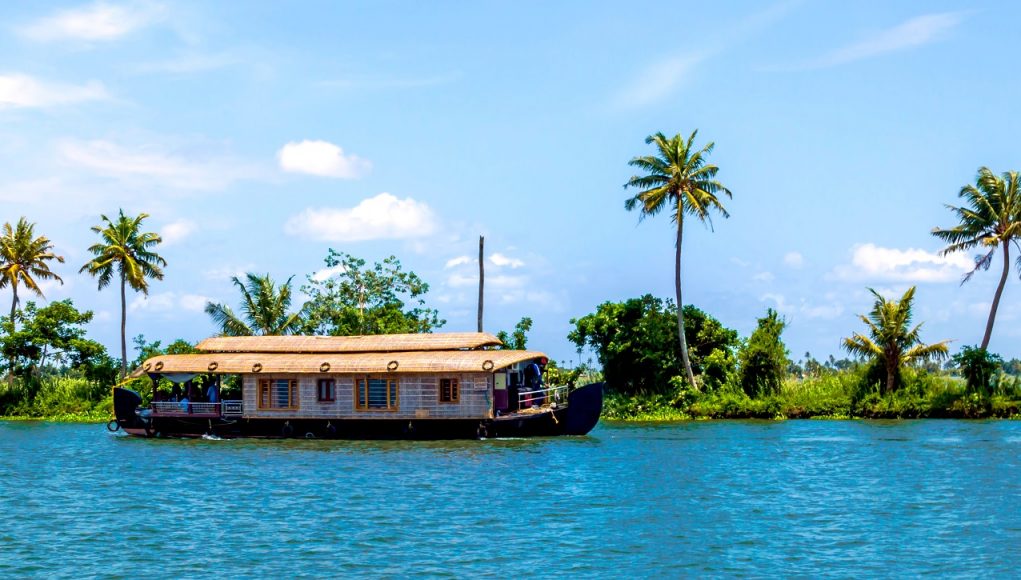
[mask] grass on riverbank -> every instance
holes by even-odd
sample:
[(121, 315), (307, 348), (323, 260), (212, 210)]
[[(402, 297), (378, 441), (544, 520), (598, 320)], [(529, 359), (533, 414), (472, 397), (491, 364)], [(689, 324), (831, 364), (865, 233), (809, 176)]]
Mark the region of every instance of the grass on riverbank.
[(812, 378), (787, 380), (778, 392), (753, 398), (738, 388), (729, 385), (708, 393), (681, 393), (674, 395), (627, 397), (610, 392), (605, 401), (603, 418), (609, 420), (634, 421), (665, 421), (719, 419), (783, 419), (806, 418), (832, 419), (867, 418), (1021, 418), (1021, 379), (1004, 376), (990, 393), (969, 393), (963, 382), (952, 377), (908, 370), (905, 374), (905, 386), (893, 393), (882, 395), (878, 386), (864, 386), (861, 372), (852, 371), (827, 374)]
[(0, 382), (0, 418), (7, 420), (42, 420), (62, 422), (105, 422), (113, 416), (112, 401), (110, 387), (81, 377), (52, 376), (26, 382), (16, 381), (13, 386), (6, 382)]

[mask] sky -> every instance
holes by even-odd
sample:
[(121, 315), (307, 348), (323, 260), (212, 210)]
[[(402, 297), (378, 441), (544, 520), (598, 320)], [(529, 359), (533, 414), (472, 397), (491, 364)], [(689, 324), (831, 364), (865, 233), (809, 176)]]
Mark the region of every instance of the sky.
[[(711, 158), (734, 197), (724, 202), (732, 217), (685, 228), (683, 297), (747, 337), (767, 308), (777, 309), (790, 322), (784, 337), (793, 357), (841, 355), (840, 339), (865, 329), (856, 316), (872, 307), (868, 287), (892, 298), (917, 284), (916, 321), (924, 321), (923, 341), (954, 340), (952, 350), (980, 342), (999, 272), (998, 265), (961, 286), (973, 255), (942, 256), (930, 229), (955, 225), (947, 208), (983, 165), (997, 172), (1019, 169), (1021, 81), (1014, 72), (1021, 42), (1014, 28), (1021, 6), (1012, 2), (546, 2), (164, 2), (150, 1), (3, 3), (0, 18), (0, 222), (28, 218), (68, 261), (53, 267), (65, 283), (44, 285), (46, 300), (70, 299), (97, 314), (88, 333), (118, 352), (120, 295), (80, 273), (101, 214), (147, 212), (146, 228), (163, 236), (166, 279), (153, 283), (148, 297), (129, 294), (128, 333), (152, 340), (201, 339), (217, 331), (202, 310), (207, 301), (239, 303), (230, 277), (253, 271), (300, 284), (319, 271), (330, 247), (374, 262), (393, 254), (432, 285), (427, 298), (453, 332), (475, 330), (478, 235), (486, 237), (486, 331), (509, 330), (524, 315), (535, 320), (528, 346), (575, 365), (581, 359), (567, 338), (571, 321), (602, 304), (647, 294), (673, 297), (674, 226), (664, 214), (644, 221), (624, 209), (630, 158), (651, 153), (646, 135), (698, 132), (697, 143), (716, 143)], [(1021, 356), (1021, 281), (1012, 269), (989, 348), (1009, 358)]]

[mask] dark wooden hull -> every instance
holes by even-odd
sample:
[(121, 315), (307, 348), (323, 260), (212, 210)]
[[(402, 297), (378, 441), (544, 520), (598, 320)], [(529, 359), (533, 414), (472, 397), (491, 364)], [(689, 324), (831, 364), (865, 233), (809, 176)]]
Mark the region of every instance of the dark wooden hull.
[(602, 383), (580, 387), (569, 395), (567, 406), (529, 414), (517, 414), (488, 419), (366, 419), (243, 419), (155, 416), (145, 419), (137, 413), (141, 398), (131, 390), (115, 389), (114, 398), (117, 427), (132, 435), (144, 437), (193, 437), (212, 436), (224, 438), (259, 437), (263, 438), (354, 439), (461, 439), (503, 437), (537, 437), (587, 434), (597, 424), (602, 405)]

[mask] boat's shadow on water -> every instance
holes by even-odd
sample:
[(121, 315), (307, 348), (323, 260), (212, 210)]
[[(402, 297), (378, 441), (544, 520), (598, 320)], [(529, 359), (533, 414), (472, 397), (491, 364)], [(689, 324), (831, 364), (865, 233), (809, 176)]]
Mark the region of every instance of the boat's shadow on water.
[(437, 453), (476, 454), (516, 452), (541, 453), (554, 446), (592, 446), (601, 443), (598, 435), (518, 438), (498, 438), (439, 440), (370, 440), (338, 439), (222, 438), (212, 437), (194, 438), (172, 437), (148, 438), (131, 437), (120, 433), (111, 434), (119, 443), (136, 446), (149, 446), (164, 450), (180, 447), (192, 450), (206, 449), (215, 451), (234, 450), (239, 452), (248, 450), (264, 452), (363, 453), (380, 454), (426, 452)]

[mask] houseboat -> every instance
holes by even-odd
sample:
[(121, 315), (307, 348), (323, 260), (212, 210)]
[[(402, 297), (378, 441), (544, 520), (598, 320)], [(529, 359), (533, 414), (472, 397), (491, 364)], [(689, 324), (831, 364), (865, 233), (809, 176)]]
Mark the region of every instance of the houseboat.
[(114, 387), (115, 418), (107, 428), (142, 437), (188, 437), (417, 438), (428, 439), (586, 435), (597, 423), (602, 407), (602, 383), (571, 389), (544, 381), (548, 357), (539, 351), (501, 349), (500, 339), (488, 333), (437, 333), (369, 336), (288, 336), (212, 337), (197, 344), (197, 354), (158, 355), (145, 361), (130, 377), (149, 380), (142, 392)]

